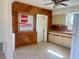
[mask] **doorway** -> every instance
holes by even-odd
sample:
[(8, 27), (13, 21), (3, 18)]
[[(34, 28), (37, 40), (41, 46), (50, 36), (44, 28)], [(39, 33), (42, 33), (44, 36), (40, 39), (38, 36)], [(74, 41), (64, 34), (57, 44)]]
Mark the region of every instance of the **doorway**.
[(36, 20), (36, 25), (37, 37), (37, 42), (46, 41), (47, 41), (47, 28), (48, 20), (48, 16), (46, 15), (37, 14), (36, 17), (37, 22)]

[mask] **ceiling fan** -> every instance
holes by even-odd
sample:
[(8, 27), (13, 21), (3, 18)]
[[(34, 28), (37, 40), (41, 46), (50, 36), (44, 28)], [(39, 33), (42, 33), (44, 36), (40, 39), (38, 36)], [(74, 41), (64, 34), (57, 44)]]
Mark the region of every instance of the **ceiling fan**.
[(47, 5), (54, 4), (54, 8), (59, 5), (68, 6), (67, 4), (61, 2), (68, 1), (70, 0), (51, 0), (51, 2), (43, 5)]

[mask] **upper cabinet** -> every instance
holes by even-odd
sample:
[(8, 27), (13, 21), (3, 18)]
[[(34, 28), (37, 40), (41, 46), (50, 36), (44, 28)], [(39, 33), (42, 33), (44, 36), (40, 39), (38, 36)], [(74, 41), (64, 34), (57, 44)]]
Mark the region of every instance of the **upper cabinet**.
[(53, 15), (52, 24), (56, 24), (63, 25), (64, 24), (65, 25), (66, 18), (66, 14), (62, 14), (60, 15)]

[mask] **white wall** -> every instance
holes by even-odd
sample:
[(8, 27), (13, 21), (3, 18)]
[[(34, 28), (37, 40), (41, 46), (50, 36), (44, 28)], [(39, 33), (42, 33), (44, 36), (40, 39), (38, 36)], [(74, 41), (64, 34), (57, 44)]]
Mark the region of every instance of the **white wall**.
[(2, 43), (2, 39), (1, 36), (2, 38), (1, 33), (1, 27), (2, 29), (1, 22), (1, 0), (0, 1), (0, 43)]
[(53, 15), (52, 24), (56, 24), (65, 25), (66, 19), (66, 14), (61, 14), (59, 15)]
[(70, 13), (79, 12), (79, 5), (76, 6), (63, 8), (61, 9), (57, 9), (53, 10), (53, 15), (56, 14), (54, 15), (59, 14), (63, 14)]
[(1, 2), (1, 18), (3, 19), (0, 19), (1, 28), (0, 29), (1, 29), (1, 33), (0, 34), (3, 36), (1, 37), (3, 40), (3, 51), (6, 58), (7, 59), (13, 59), (13, 50), (12, 46), (13, 48), (12, 41), (13, 37), (12, 36), (12, 13), (10, 12), (12, 12), (11, 8), (12, 10), (11, 5), (11, 0), (0, 0)]

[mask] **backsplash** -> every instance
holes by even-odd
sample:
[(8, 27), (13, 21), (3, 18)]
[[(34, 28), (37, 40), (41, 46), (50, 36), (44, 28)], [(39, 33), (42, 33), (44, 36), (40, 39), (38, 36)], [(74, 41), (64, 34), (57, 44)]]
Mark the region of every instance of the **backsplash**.
[(59, 31), (67, 31), (67, 26), (63, 25), (59, 25), (55, 24), (57, 25), (53, 24), (52, 26), (52, 30)]

